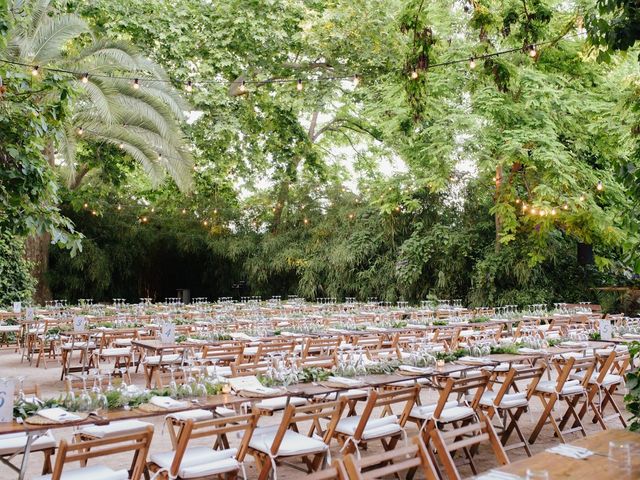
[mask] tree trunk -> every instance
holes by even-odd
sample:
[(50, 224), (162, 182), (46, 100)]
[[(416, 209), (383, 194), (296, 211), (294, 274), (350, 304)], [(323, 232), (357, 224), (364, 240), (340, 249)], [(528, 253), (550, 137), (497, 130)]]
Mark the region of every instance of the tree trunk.
[[(31, 275), (37, 280), (34, 302), (43, 305), (45, 301), (51, 299), (52, 295), (48, 284), (47, 275), (49, 263), (49, 253), (51, 241), (51, 236), (48, 232), (40, 235), (35, 235), (27, 238), (25, 242), (25, 258), (33, 264)], [(53, 143), (49, 142), (43, 152), (51, 168), (55, 167), (55, 153)]]
[[(502, 220), (496, 211), (495, 218), (495, 253), (499, 252), (501, 246), (500, 239), (502, 231)], [(495, 187), (496, 191), (495, 196), (495, 202), (498, 202), (500, 194), (500, 189), (502, 182), (503, 170), (501, 164), (496, 167), (495, 183)]]
[(51, 236), (48, 232), (42, 235), (28, 237), (25, 242), (25, 256), (33, 265), (31, 273), (37, 282), (34, 298), (34, 302), (40, 304), (44, 304), (46, 300), (51, 300), (51, 293), (46, 276), (48, 270), (49, 260), (49, 250), (51, 242)]

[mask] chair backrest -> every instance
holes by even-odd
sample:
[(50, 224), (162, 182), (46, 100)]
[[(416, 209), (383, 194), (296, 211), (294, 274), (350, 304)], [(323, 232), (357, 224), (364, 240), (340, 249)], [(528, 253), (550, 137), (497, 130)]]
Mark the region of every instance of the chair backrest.
[(251, 376), (255, 376), (260, 373), (265, 373), (269, 368), (269, 361), (263, 361), (256, 363), (237, 363), (235, 362), (230, 364), (231, 372), (231, 377)]
[(443, 466), (447, 479), (458, 480), (462, 478), (452, 458), (451, 452), (461, 449), (468, 449), (470, 447), (487, 443), (491, 446), (493, 452), (500, 465), (505, 465), (509, 463), (509, 460), (499, 438), (497, 436), (490, 420), (483, 414), (479, 413), (479, 422), (463, 426), (452, 430), (442, 431), (434, 427), (430, 429), (430, 438), (432, 443)]
[(202, 356), (199, 363), (212, 363), (216, 361), (222, 364), (229, 364), (240, 358), (245, 346), (239, 343), (234, 344), (224, 343), (226, 344), (212, 345), (208, 345), (204, 346)]
[(449, 377), (440, 393), (439, 399), (433, 414), (433, 419), (438, 420), (444, 410), (450, 395), (455, 394), (464, 395), (471, 391), (475, 392), (469, 404), (475, 411), (480, 403), (480, 400), (487, 387), (490, 376), (488, 372), (483, 371), (480, 375), (460, 378), (455, 378)]
[(325, 356), (334, 354), (338, 348), (341, 340), (340, 337), (333, 337), (329, 338), (307, 338), (305, 341), (302, 353), (302, 358), (304, 359), (311, 356)]
[(314, 403), (297, 407), (290, 404), (285, 408), (281, 422), (272, 444), (271, 450), (271, 454), (277, 456), (281, 444), (288, 429), (293, 428), (299, 430), (302, 423), (308, 422), (312, 423), (306, 436), (312, 437), (315, 432), (322, 432), (320, 421), (321, 419), (328, 420), (322, 439), (328, 446), (330, 442), (345, 405), (346, 401), (345, 397), (335, 401)]
[(153, 434), (153, 427), (149, 426), (145, 431), (132, 434), (128, 434), (95, 440), (83, 441), (69, 444), (64, 439), (60, 442), (53, 471), (50, 480), (61, 480), (64, 474), (63, 469), (66, 464), (79, 461), (84, 462), (90, 459), (101, 457), (106, 457), (127, 452), (133, 452), (133, 458), (130, 470), (130, 480), (139, 480), (144, 470), (147, 455)]
[(398, 448), (358, 459), (354, 454), (348, 454), (344, 460), (344, 466), (349, 480), (370, 480), (388, 478), (393, 474), (397, 477), (399, 473), (411, 471), (415, 469), (421, 472), (426, 480), (438, 480), (436, 470), (421, 436), (413, 438), (411, 444), (403, 448)]
[(589, 383), (591, 376), (594, 371), (596, 364), (596, 357), (570, 357), (568, 358), (558, 358), (554, 360), (558, 374), (556, 382), (556, 392), (558, 393), (562, 392), (565, 384), (573, 374), (581, 373), (582, 377), (581, 384), (586, 387)]
[(344, 464), (342, 460), (334, 460), (331, 466), (316, 472), (309, 475), (305, 475), (305, 480), (350, 480), (350, 477), (347, 475)]
[(399, 415), (398, 422), (403, 428), (418, 397), (421, 386), (418, 384), (411, 387), (383, 391), (375, 390), (370, 391), (359, 421), (355, 429), (353, 436), (354, 440), (360, 440), (369, 421), (374, 410), (381, 407), (383, 413), (393, 413), (393, 405), (399, 405), (402, 409)]
[(196, 421), (189, 419), (185, 421), (179, 422), (180, 426), (178, 431), (174, 457), (171, 466), (169, 470), (170, 478), (176, 477), (190, 441), (208, 437), (216, 439), (223, 435), (235, 432), (242, 432), (242, 439), (235, 457), (239, 462), (243, 461), (247, 451), (249, 443), (256, 426), (258, 418), (258, 414), (248, 414), (200, 421)]
[(500, 405), (504, 396), (517, 387), (517, 383), (522, 381), (531, 380), (527, 387), (527, 399), (530, 399), (534, 391), (546, 369), (546, 365), (538, 365), (533, 367), (521, 368), (517, 368), (511, 367), (504, 378), (503, 382), (496, 394), (493, 401), (495, 406)]

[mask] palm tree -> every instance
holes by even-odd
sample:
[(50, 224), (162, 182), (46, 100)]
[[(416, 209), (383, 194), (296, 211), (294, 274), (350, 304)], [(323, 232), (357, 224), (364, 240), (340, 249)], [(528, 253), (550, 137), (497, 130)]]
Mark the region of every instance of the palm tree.
[[(43, 67), (50, 66), (84, 73), (71, 79), (80, 94), (73, 104), (73, 112), (63, 134), (55, 140), (70, 183), (76, 186), (88, 170), (86, 165), (80, 168), (80, 178), (76, 177), (77, 166), (75, 153), (78, 141), (97, 141), (116, 145), (138, 162), (153, 180), (160, 181), (167, 172), (181, 190), (187, 190), (191, 187), (193, 159), (185, 141), (181, 126), (188, 107), (176, 90), (172, 87), (168, 77), (160, 66), (141, 55), (126, 42), (95, 38), (84, 20), (73, 14), (58, 14), (50, 9), (50, 0), (14, 0), (11, 11), (21, 17), (9, 31), (6, 55), (9, 59)], [(117, 77), (122, 75), (145, 78), (136, 83)], [(77, 44), (87, 45), (78, 48)]]
[[(135, 48), (126, 42), (95, 38), (84, 20), (75, 14), (62, 14), (50, 8), (50, 0), (13, 0), (10, 7), (14, 20), (7, 34), (6, 51), (0, 53), (2, 57), (26, 64), (70, 70), (84, 73), (70, 79), (80, 94), (74, 98), (71, 115), (61, 134), (52, 140), (44, 152), (51, 166), (59, 162), (71, 188), (77, 188), (92, 168), (88, 165), (77, 165), (76, 150), (79, 142), (98, 142), (116, 145), (140, 164), (149, 177), (157, 183), (168, 173), (181, 190), (187, 191), (192, 185), (193, 160), (181, 127), (188, 106), (172, 86), (167, 75), (161, 67), (138, 53)], [(46, 282), (50, 234), (27, 239), (26, 256), (35, 263), (34, 275), (38, 280), (36, 300), (41, 301), (50, 296)], [(123, 78), (131, 76), (142, 79), (136, 84)]]

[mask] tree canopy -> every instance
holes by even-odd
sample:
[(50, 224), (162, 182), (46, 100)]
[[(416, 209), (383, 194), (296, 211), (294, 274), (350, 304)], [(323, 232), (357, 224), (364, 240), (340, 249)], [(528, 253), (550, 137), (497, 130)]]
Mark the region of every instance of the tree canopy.
[[(327, 296), (418, 300), (427, 296), (460, 297), (476, 304), (537, 302), (590, 297), (592, 286), (633, 282), (640, 269), (638, 250), (639, 77), (635, 2), (530, 0), (424, 1), (420, 0), (282, 1), (255, 0), (147, 2), (56, 0), (48, 14), (53, 18), (78, 18), (93, 37), (59, 44), (63, 55), (50, 61), (84, 71), (80, 52), (117, 44), (138, 63), (110, 63), (106, 73), (144, 71), (165, 79), (166, 94), (145, 82), (135, 91), (159, 111), (172, 104), (172, 121), (183, 121), (174, 135), (155, 119), (149, 127), (155, 132), (142, 136), (156, 153), (159, 142), (172, 139), (182, 155), (168, 155), (188, 178), (165, 165), (172, 177), (161, 181), (131, 148), (117, 148), (132, 131), (132, 82), (96, 79), (113, 99), (101, 105), (83, 83), (59, 80), (70, 92), (65, 118), (93, 122), (86, 130), (104, 132), (72, 139), (75, 163), (92, 172), (77, 184), (57, 185), (63, 211), (86, 236), (83, 253), (72, 259), (64, 250), (54, 250), (50, 280), (54, 292), (69, 297), (167, 296), (179, 286), (213, 297), (246, 288), (257, 294), (298, 294), (310, 298)], [(595, 266), (581, 265), (576, 258), (576, 244), (593, 245)], [(118, 120), (104, 123), (112, 112)], [(28, 71), (16, 69), (28, 81)]]

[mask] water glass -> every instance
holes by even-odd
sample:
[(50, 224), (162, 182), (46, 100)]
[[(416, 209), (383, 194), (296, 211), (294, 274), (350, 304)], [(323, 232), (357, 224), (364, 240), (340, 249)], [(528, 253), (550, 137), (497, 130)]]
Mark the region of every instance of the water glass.
[(609, 444), (609, 461), (615, 464), (619, 468), (625, 470), (630, 469), (631, 465), (631, 444), (624, 442), (611, 441)]
[(549, 480), (549, 473), (545, 470), (539, 470), (527, 469), (526, 474), (526, 480)]

